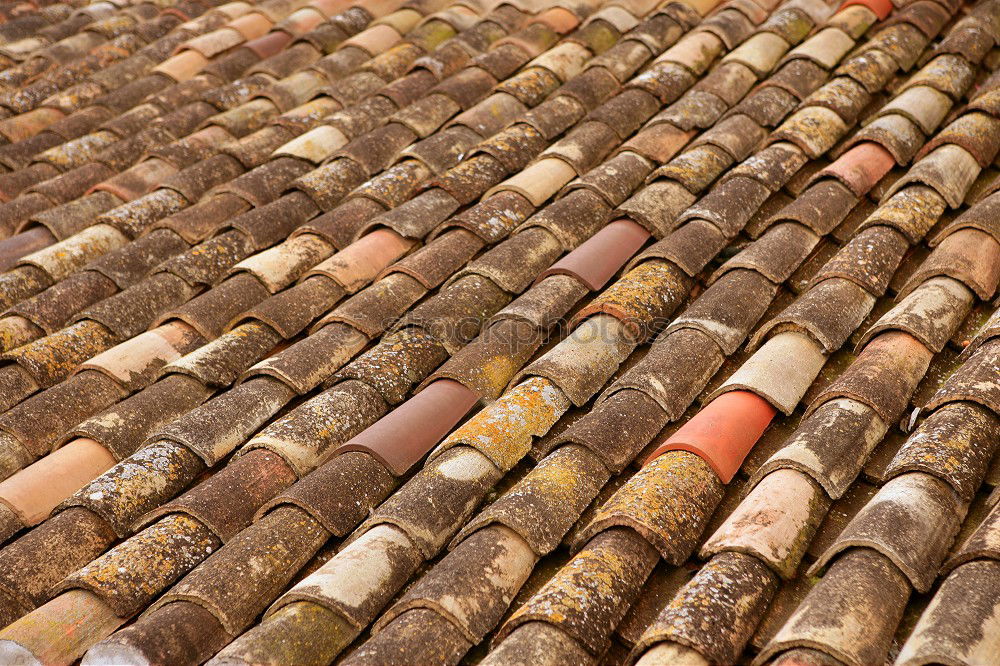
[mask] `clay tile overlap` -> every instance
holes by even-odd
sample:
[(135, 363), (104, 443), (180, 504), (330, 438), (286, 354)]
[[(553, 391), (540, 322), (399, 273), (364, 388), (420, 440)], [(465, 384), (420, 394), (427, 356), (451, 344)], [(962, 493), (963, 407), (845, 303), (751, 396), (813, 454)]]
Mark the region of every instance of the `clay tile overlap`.
[(838, 7), (818, 0), (515, 0), (286, 0), (57, 3), (33, 0), (0, 5), (0, 624), (0, 662), (135, 663), (551, 664), (868, 663), (990, 663), (997, 651), (998, 512), (992, 505), (1000, 424), (998, 316), (992, 303), (1000, 278), (996, 169), (1000, 107), (994, 48), (1000, 41), (1000, 0), (848, 0)]

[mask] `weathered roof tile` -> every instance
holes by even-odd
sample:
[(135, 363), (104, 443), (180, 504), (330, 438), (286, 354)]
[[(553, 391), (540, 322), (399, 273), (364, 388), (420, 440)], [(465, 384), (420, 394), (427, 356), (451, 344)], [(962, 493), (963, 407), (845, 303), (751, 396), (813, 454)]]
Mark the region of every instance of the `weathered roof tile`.
[[(872, 547), (846, 549), (809, 596), (796, 569), (803, 552), (821, 556), (855, 512), (860, 525), (882, 500), (859, 475), (888, 489), (915, 476), (975, 504), (991, 446), (975, 446), (997, 406), (986, 378), (995, 364), (989, 324), (961, 358), (956, 351), (988, 314), (996, 250), (991, 212), (992, 123), (994, 2), (964, 12), (935, 50), (926, 48), (958, 3), (856, 3), (834, 13), (817, 0), (655, 6), (648, 2), (487, 7), (476, 2), (267, 2), (208, 9), (186, 5), (160, 13), (150, 6), (45, 15), (35, 60), (0, 64), (12, 95), (0, 131), (16, 141), (0, 152), (9, 173), (12, 269), (1, 276), (0, 342), (10, 353), (0, 452), (5, 475), (67, 442), (125, 462), (86, 486), (32, 531), (17, 514), (0, 527), (12, 565), (29, 575), (0, 582), (0, 618), (5, 625), (30, 612), (63, 577), (69, 594), (30, 617), (41, 617), (88, 588), (126, 615), (156, 607), (94, 647), (84, 661), (180, 660), (332, 661), (374, 622), (377, 627), (346, 661), (458, 661), (522, 603), (485, 663), (596, 663), (637, 645), (642, 660), (738, 661), (749, 643), (780, 659), (879, 661), (896, 627), (909, 586)], [(714, 410), (747, 396), (773, 424), (759, 439), (751, 433), (731, 471), (706, 451), (662, 454), (633, 477), (628, 469), (701, 414), (697, 405), (723, 392)], [(657, 551), (678, 564), (720, 524), (705, 552), (713, 558), (671, 604), (688, 569), (653, 568)], [(299, 572), (316, 595), (287, 594), (257, 627), (238, 637)], [(869, 539), (900, 564), (920, 551), (878, 529)], [(639, 634), (663, 607), (672, 634), (646, 651)], [(337, 449), (383, 418), (399, 427), (350, 453)], [(719, 577), (739, 575), (752, 611), (717, 593)], [(909, 441), (894, 425), (913, 403), (929, 415)], [(833, 631), (807, 617), (848, 594)], [(387, 534), (408, 554), (382, 573), (369, 566), (389, 549)], [(458, 532), (452, 551), (398, 597), (408, 580)], [(339, 553), (319, 547), (330, 534), (345, 536), (382, 504)], [(946, 440), (923, 435), (947, 420), (974, 433)], [(398, 479), (444, 436), (427, 466), (395, 493)], [(926, 587), (938, 564), (926, 557), (905, 572)], [(741, 348), (760, 318), (766, 322), (756, 355)], [(435, 429), (412, 427), (436, 394)], [(739, 466), (758, 486), (742, 504), (743, 476), (722, 487)], [(211, 536), (214, 555), (184, 544), (183, 535)], [(558, 586), (570, 612), (553, 614), (544, 601)], [(775, 593), (777, 574), (788, 578), (761, 629), (754, 626)], [(558, 545), (591, 540), (568, 564)], [(402, 465), (388, 455), (410, 440), (419, 442)], [(44, 456), (24, 479), (61, 468)], [(961, 558), (993, 557), (991, 550), (973, 545)], [(783, 505), (787, 520), (753, 521)], [(145, 511), (150, 532), (128, 539)], [(951, 110), (976, 81), (969, 108)], [(185, 331), (177, 346), (159, 341), (169, 331)], [(864, 620), (874, 598), (888, 610)], [(114, 534), (127, 541), (102, 557)], [(992, 608), (971, 609), (970, 627)], [(911, 506), (915, 525), (931, 515)]]

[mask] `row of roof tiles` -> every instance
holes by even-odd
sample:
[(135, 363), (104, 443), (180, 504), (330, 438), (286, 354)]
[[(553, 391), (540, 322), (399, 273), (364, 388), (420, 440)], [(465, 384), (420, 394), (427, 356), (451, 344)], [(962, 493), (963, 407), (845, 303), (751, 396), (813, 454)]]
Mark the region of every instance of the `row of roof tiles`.
[[(981, 487), (996, 445), (996, 376), (990, 323), (959, 360), (948, 343), (982, 321), (999, 279), (993, 206), (997, 136), (994, 78), (998, 3), (850, 3), (838, 9), (807, 0), (777, 6), (736, 0), (723, 4), (496, 5), (283, 3), (121, 7), (44, 13), (56, 29), (31, 41), (10, 29), (0, 153), (7, 273), (2, 274), (5, 412), (1, 417), (4, 525), (0, 650), (44, 663), (107, 662), (330, 663), (459, 663), (467, 654), (494, 663), (733, 663), (759, 648), (758, 661), (864, 664), (884, 660), (911, 595), (938, 592), (899, 655), (903, 663), (980, 663), (995, 651), (992, 527)], [(959, 527), (972, 535), (937, 579)]]

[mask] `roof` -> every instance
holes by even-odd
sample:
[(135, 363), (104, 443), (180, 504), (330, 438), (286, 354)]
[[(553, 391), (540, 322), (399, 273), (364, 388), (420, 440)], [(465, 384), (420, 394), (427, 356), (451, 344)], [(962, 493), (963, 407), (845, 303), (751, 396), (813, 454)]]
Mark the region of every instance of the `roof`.
[(1000, 651), (1000, 462), (1000, 318), (991, 302), (1000, 281), (1000, 48), (1000, 0), (851, 0), (839, 6), (819, 0), (559, 0), (339, 0), (23, 2), (0, 2), (0, 346), (0, 661), (24, 663), (399, 664), (867, 664), (992, 663)]

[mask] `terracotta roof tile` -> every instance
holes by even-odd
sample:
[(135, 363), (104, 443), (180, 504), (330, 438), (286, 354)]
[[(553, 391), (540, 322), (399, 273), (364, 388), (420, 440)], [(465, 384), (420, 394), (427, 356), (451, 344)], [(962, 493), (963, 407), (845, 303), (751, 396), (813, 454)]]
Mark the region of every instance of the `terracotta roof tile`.
[[(29, 467), (0, 486), (2, 559), (24, 576), (0, 578), (0, 650), (62, 662), (151, 661), (332, 661), (362, 636), (346, 661), (457, 663), (473, 648), (489, 663), (583, 663), (630, 658), (644, 664), (748, 660), (881, 661), (901, 616), (917, 622), (909, 589), (931, 587), (968, 501), (975, 503), (961, 535), (972, 534), (987, 505), (979, 488), (991, 459), (996, 400), (986, 376), (996, 363), (987, 303), (996, 286), (992, 174), (994, 0), (969, 8), (938, 38), (959, 3), (853, 3), (836, 10), (820, 2), (599, 3), (293, 2), (47, 9), (8, 21), (1, 127), (10, 269), (1, 277), (4, 407), (0, 420), (3, 475)], [(992, 561), (988, 520), (957, 559), (902, 655), (924, 655), (939, 642), (971, 656), (988, 648), (946, 619), (974, 569)], [(636, 463), (713, 415), (736, 422), (728, 401), (761, 404), (762, 425), (733, 450), (668, 452), (634, 473)], [(981, 594), (962, 611), (969, 627), (984, 626), (994, 606)], [(826, 551), (830, 569), (808, 594), (801, 571)], [(59, 630), (89, 612), (69, 641), (30, 628), (37, 617)], [(390, 424), (413, 444), (399, 465), (396, 449), (377, 424)], [(66, 468), (66, 485), (36, 483)], [(687, 560), (702, 543), (706, 565)], [(432, 426), (411, 434), (414, 417)]]

